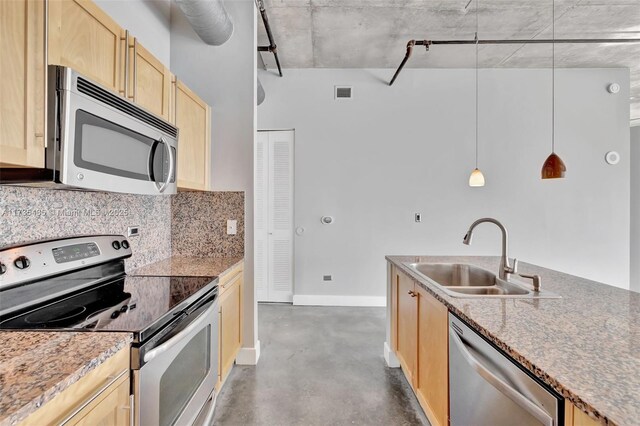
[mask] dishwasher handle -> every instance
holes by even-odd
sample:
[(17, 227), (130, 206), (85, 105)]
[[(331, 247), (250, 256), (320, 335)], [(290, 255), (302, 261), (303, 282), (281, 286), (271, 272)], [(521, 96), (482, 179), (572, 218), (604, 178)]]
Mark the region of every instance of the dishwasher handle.
[(546, 426), (554, 426), (554, 419), (545, 411), (527, 398), (516, 389), (500, 378), (483, 365), (478, 359), (471, 354), (457, 332), (450, 327), (450, 339), (454, 342), (469, 365), (487, 382), (500, 392), (506, 396), (523, 409), (528, 412)]

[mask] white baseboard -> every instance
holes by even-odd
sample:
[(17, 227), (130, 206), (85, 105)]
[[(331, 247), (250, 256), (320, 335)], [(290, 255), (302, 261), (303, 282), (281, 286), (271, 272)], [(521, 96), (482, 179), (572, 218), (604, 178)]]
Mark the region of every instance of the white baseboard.
[(348, 296), (326, 295), (293, 295), (293, 305), (302, 306), (340, 306), (363, 307), (382, 307), (386, 306), (386, 296)]
[(400, 364), (398, 359), (395, 354), (391, 349), (387, 342), (384, 342), (384, 358), (389, 368), (399, 368)]
[(244, 347), (240, 349), (236, 358), (236, 364), (241, 365), (257, 365), (260, 355), (260, 342), (258, 339), (254, 348), (246, 348)]

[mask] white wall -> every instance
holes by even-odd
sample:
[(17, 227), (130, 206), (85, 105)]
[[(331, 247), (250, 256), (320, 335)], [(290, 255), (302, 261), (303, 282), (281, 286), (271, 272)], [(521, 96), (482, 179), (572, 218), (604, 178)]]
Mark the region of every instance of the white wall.
[(256, 27), (256, 15), (253, 0), (238, 0), (224, 3), (235, 24), (233, 35), (229, 41), (218, 47), (205, 45), (195, 33), (178, 8), (172, 3), (171, 20), (171, 70), (212, 107), (212, 184), (215, 191), (245, 191), (245, 263), (244, 304), (245, 320), (243, 338), (243, 347), (254, 348), (257, 342), (257, 319), (253, 280), (253, 148), (256, 125), (255, 121)]
[(630, 156), (631, 160), (631, 229), (630, 254), (631, 258), (630, 288), (635, 291), (640, 292), (640, 126), (631, 127), (631, 152)]
[(170, 0), (95, 0), (95, 2), (123, 28), (129, 30), (131, 35), (138, 38), (142, 45), (166, 65), (170, 66)]
[[(295, 201), (296, 226), (303, 226), (307, 231), (295, 240), (295, 292), (302, 295), (385, 296), (385, 254), (460, 254), (499, 255), (499, 231), (490, 225), (480, 226), (471, 247), (462, 245), (462, 238), (471, 221), (487, 215), (500, 219), (509, 228), (512, 257), (627, 288), (629, 284), (629, 73), (627, 69), (557, 70), (557, 151), (568, 166), (567, 179), (541, 181), (540, 168), (550, 152), (551, 118), (550, 70), (480, 70), (480, 166), (487, 180), (486, 188), (468, 188), (467, 179), (474, 166), (474, 70), (404, 70), (392, 88), (386, 85), (394, 70), (285, 70), (283, 78), (259, 71), (267, 99), (258, 109), (258, 129), (296, 128)], [(337, 102), (332, 98), (335, 84), (354, 86), (354, 100)], [(618, 166), (606, 166), (603, 155), (610, 150), (618, 150), (623, 158)], [(605, 86), (614, 80), (624, 88), (616, 96), (608, 93)], [(335, 215), (335, 224), (329, 226), (319, 223), (321, 215)], [(414, 223), (414, 212), (422, 212), (423, 223)], [(334, 282), (322, 282), (323, 274), (333, 274)]]

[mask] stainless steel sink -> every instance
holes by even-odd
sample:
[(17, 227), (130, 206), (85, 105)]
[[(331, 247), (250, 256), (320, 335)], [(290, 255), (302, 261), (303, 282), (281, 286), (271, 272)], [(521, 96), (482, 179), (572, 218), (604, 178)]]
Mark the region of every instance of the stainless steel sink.
[(509, 298), (560, 298), (556, 294), (545, 291), (535, 292), (525, 283), (516, 282), (512, 278), (508, 281), (501, 279), (493, 273), (482, 268), (467, 264), (449, 263), (404, 263), (420, 276), (453, 297), (466, 298), (488, 297)]

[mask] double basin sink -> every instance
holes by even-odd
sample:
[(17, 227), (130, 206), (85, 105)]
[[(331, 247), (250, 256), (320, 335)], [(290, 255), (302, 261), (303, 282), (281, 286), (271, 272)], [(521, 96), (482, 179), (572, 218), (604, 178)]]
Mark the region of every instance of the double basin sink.
[(511, 280), (507, 281), (500, 278), (491, 272), (479, 267), (468, 264), (446, 263), (404, 263), (414, 272), (452, 297), (465, 298), (490, 297), (505, 298), (560, 298), (560, 296), (546, 291), (533, 291), (530, 285)]

